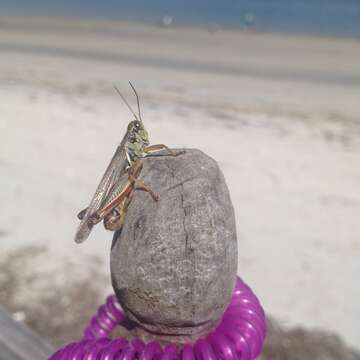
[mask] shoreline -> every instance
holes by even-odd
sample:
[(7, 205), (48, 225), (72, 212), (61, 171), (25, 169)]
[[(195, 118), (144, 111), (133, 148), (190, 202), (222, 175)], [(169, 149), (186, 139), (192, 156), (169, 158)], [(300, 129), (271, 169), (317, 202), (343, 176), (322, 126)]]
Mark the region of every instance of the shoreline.
[[(122, 26), (137, 28), (153, 28), (165, 31), (198, 31), (213, 35), (220, 33), (230, 33), (240, 35), (245, 35), (279, 37), (296, 38), (305, 40), (310, 38), (316, 40), (335, 40), (360, 42), (360, 33), (355, 35), (345, 35), (327, 34), (296, 31), (288, 31), (264, 30), (248, 27), (225, 25), (220, 25), (215, 23), (203, 24), (190, 23), (186, 24), (173, 24), (168, 26), (164, 26), (159, 22), (148, 20), (134, 20), (118, 17), (120, 18), (87, 16), (48, 14), (24, 14), (14, 11), (5, 11), (0, 14), (0, 29), (5, 23), (5, 28), (13, 29), (14, 25), (19, 28), (25, 23), (24, 29), (40, 30), (43, 29), (49, 30), (49, 26), (58, 25), (52, 30), (59, 30), (63, 32), (74, 31), (78, 32), (97, 33), (102, 32), (108, 35), (116, 35)], [(90, 26), (97, 26), (92, 31)], [(64, 29), (64, 23), (68, 26)]]
[[(88, 27), (88, 23), (98, 26), (103, 27), (102, 31), (108, 31), (110, 36), (112, 31), (120, 24), (137, 27), (152, 27), (167, 30), (175, 30), (203, 31), (210, 34), (215, 34), (221, 32), (231, 32), (236, 33), (295, 37), (302, 38), (307, 38), (330, 39), (360, 41), (360, 32), (357, 34), (343, 34), (314, 32), (310, 32), (291, 30), (285, 30), (263, 29), (250, 26), (225, 24), (220, 24), (212, 22), (207, 23), (203, 22), (174, 23), (168, 26), (162, 24), (160, 20), (141, 19), (131, 19), (131, 17), (94, 16), (90, 15), (81, 16), (69, 14), (60, 14), (35, 12), (31, 14), (19, 11), (4, 10), (0, 16), (0, 23), (8, 24), (10, 22), (6, 19), (26, 21), (27, 25), (40, 20), (44, 24), (49, 22), (54, 23), (61, 23), (66, 22), (75, 26), (74, 30), (80, 31), (82, 27)], [(96, 31), (100, 30), (98, 27)]]

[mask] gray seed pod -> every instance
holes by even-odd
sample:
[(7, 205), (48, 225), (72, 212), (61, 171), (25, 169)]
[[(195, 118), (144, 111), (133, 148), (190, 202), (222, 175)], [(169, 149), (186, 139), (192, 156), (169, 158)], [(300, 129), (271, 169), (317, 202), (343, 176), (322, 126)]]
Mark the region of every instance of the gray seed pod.
[(162, 338), (180, 342), (189, 341), (208, 331), (217, 324), (231, 297), (237, 270), (237, 244), (234, 212), (224, 177), (216, 162), (199, 150), (187, 149), (185, 153), (176, 157), (166, 156), (156, 156), (145, 159), (141, 177), (146, 184), (159, 195), (159, 201), (155, 202), (147, 192), (134, 190), (134, 196), (128, 210), (125, 223), (121, 231), (115, 233), (111, 253), (111, 273), (114, 290), (129, 319), (136, 323), (142, 334), (149, 333), (156, 334), (157, 338)]

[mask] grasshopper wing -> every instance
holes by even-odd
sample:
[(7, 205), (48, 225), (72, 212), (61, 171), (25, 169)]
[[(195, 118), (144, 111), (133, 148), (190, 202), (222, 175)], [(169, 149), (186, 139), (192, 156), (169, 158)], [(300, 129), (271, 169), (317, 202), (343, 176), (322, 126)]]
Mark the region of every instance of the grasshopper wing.
[(85, 214), (82, 214), (82, 218), (75, 236), (75, 242), (80, 243), (86, 240), (90, 233), (94, 225), (91, 220), (91, 216), (102, 207), (115, 187), (113, 186), (118, 183), (120, 179), (126, 172), (126, 167), (128, 166), (128, 162), (126, 154), (126, 150), (122, 143), (117, 149), (104, 174), (89, 205), (86, 210)]

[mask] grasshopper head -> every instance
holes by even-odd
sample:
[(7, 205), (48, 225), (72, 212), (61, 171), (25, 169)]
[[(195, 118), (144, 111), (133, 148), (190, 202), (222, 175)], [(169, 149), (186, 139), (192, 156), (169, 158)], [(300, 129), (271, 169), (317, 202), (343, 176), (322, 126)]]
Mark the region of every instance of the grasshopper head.
[(148, 134), (142, 122), (138, 120), (134, 120), (129, 123), (127, 131), (128, 136), (127, 139), (127, 146), (129, 153), (130, 157), (134, 160), (144, 155), (144, 148), (149, 145), (149, 139)]
[(135, 118), (135, 120), (131, 121), (128, 126), (126, 136), (125, 135), (127, 151), (132, 161), (134, 161), (144, 155), (144, 150), (149, 144), (149, 139), (148, 134), (142, 122), (141, 115), (139, 97), (133, 85), (129, 82), (130, 85), (135, 94), (137, 102), (138, 110), (138, 114), (135, 113), (125, 98), (117, 88), (115, 85), (115, 90), (116, 90)]

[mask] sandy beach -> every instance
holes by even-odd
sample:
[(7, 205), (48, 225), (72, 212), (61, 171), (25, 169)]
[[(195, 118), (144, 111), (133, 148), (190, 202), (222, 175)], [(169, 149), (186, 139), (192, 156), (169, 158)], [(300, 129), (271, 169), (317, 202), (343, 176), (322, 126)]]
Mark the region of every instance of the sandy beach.
[[(360, 40), (220, 30), (214, 31), (198, 28), (161, 28), (156, 26), (123, 22), (53, 18), (0, 17), (0, 240), (3, 253), (28, 245), (47, 245), (49, 256), (43, 263), (35, 262), (29, 271), (51, 273), (63, 257), (71, 259), (75, 274), (89, 274), (87, 256), (99, 257), (98, 271), (107, 276), (112, 234), (98, 226), (85, 244), (76, 246), (73, 239), (77, 223), (76, 213), (87, 204), (131, 117), (113, 89), (114, 83), (132, 100), (127, 80), (135, 84), (141, 96), (143, 117), (153, 143), (165, 143), (172, 147), (199, 148), (217, 160), (225, 175), (237, 217), (239, 257), (238, 272), (255, 290), (269, 315), (276, 317), (282, 324), (291, 326), (299, 324), (329, 330), (338, 334), (348, 343), (360, 349), (360, 333), (358, 329), (360, 288), (357, 279), (360, 267)], [(104, 294), (110, 291), (110, 281), (102, 283)]]

